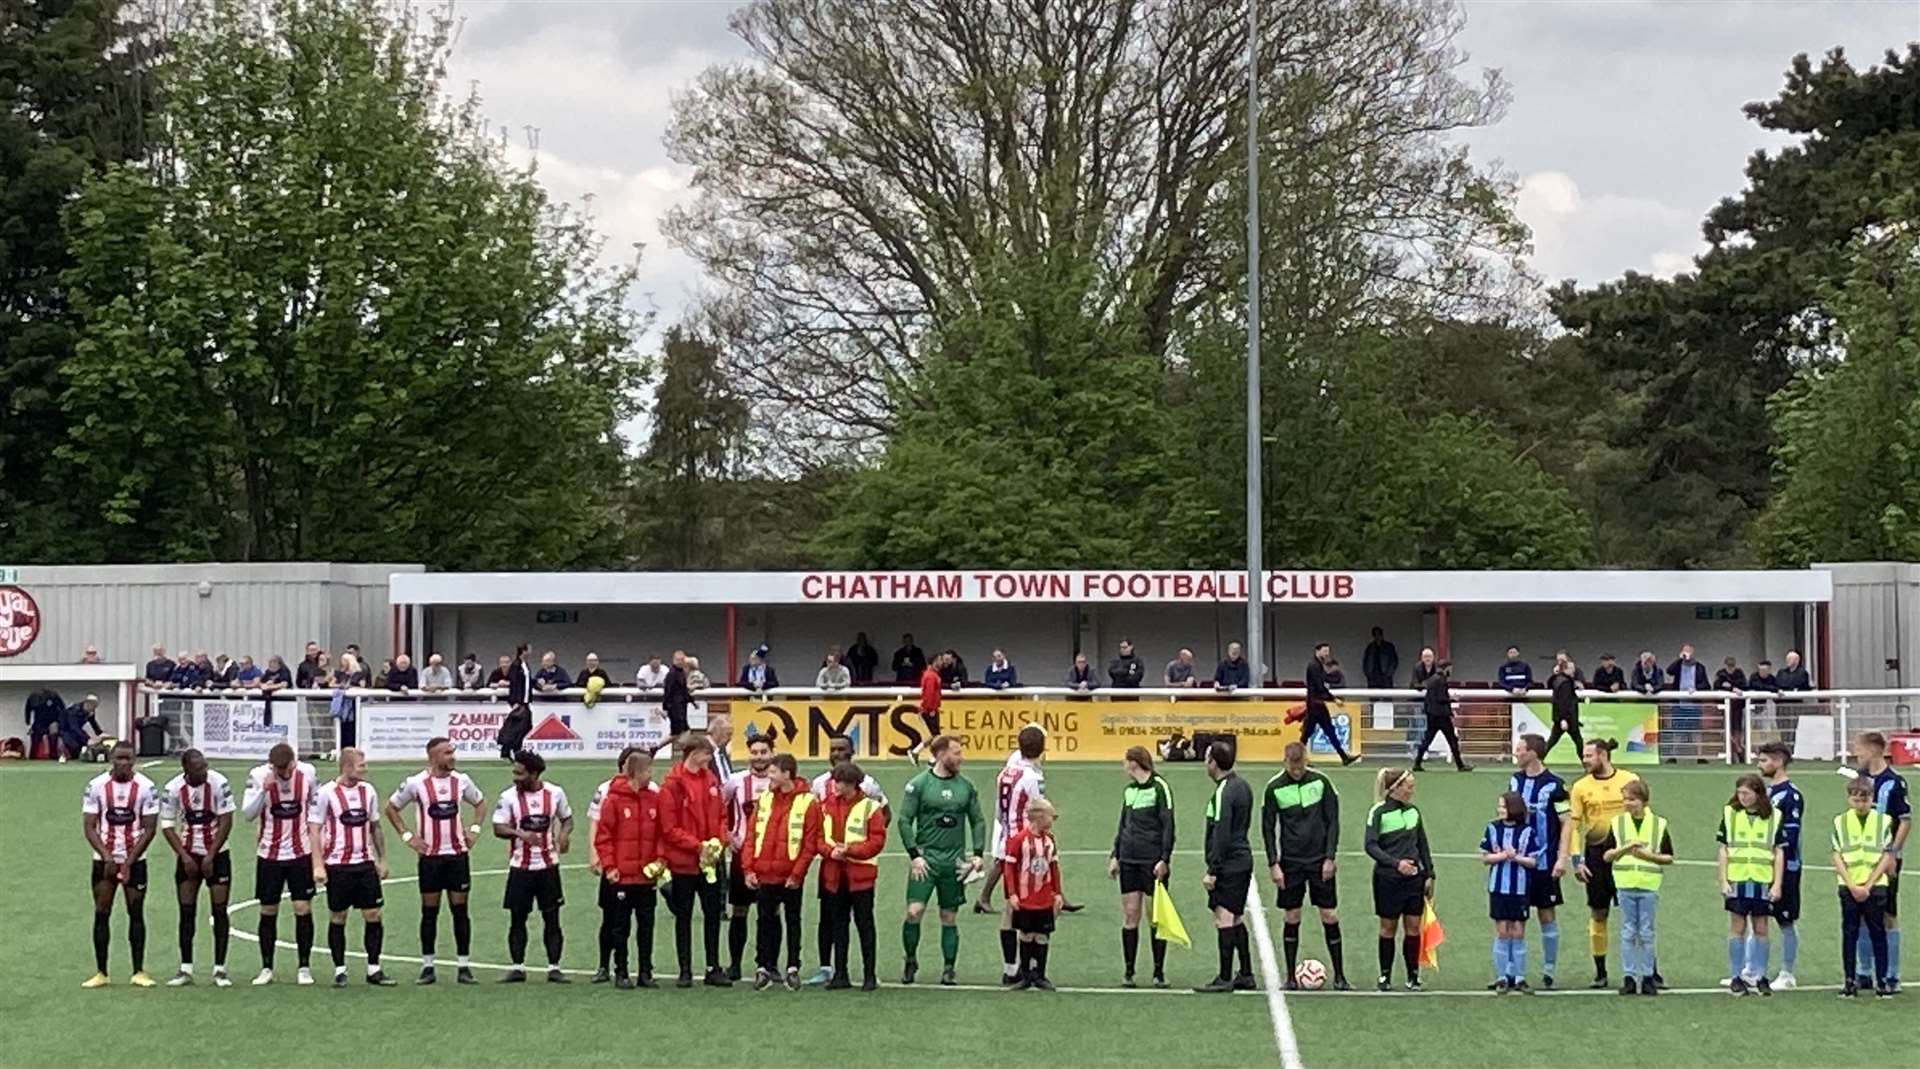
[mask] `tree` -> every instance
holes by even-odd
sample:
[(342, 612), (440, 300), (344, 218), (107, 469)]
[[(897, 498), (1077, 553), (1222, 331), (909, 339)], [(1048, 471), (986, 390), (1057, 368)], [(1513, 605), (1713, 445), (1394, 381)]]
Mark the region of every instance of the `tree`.
[(719, 568), (728, 551), (726, 487), (740, 476), (738, 463), (747, 438), (750, 414), (746, 401), (733, 392), (721, 368), (719, 349), (709, 340), (677, 326), (666, 335), (662, 352), (662, 380), (656, 393), (650, 441), (641, 461), (641, 481), (633, 530), (639, 559), (648, 566), (682, 569)]
[(372, 0), (213, 0), (204, 17), (176, 37), (166, 69), (167, 166), (153, 170), (121, 165), (87, 184), (69, 212), (76, 263), (67, 276), (85, 335), (64, 371), (70, 437), (59, 449), (75, 499), (96, 504), (97, 559), (429, 559), (469, 568), (561, 567), (618, 558), (618, 502), (626, 472), (618, 430), (644, 366), (631, 346), (638, 322), (624, 302), (631, 272), (595, 268), (600, 246), (587, 222), (550, 204), (530, 173), (512, 170), (483, 130), (475, 99), (451, 105), (441, 92), (450, 23)]
[(70, 265), (69, 232), (60, 214), (86, 178), (114, 162), (139, 158), (154, 94), (149, 66), (153, 44), (145, 25), (123, 0), (0, 0), (0, 560), (54, 560), (66, 558), (74, 544), (77, 508), (52, 466), (52, 448), (64, 439), (68, 427), (59, 403), (59, 366), (72, 355), (77, 333), (60, 278)]

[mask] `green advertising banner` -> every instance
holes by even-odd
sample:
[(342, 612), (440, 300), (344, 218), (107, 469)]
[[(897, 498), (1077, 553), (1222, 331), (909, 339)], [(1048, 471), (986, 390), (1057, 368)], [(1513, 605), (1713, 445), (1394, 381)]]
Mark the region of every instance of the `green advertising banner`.
[[(1659, 707), (1654, 703), (1605, 701), (1580, 703), (1579, 718), (1582, 735), (1587, 739), (1610, 738), (1617, 740), (1620, 745), (1613, 755), (1615, 765), (1654, 765), (1659, 763)], [(1551, 736), (1552, 710), (1549, 703), (1513, 703), (1512, 708), (1512, 734), (1514, 738), (1530, 733)], [(1549, 763), (1557, 765), (1578, 764), (1580, 757), (1570, 737), (1563, 737), (1545, 758)]]

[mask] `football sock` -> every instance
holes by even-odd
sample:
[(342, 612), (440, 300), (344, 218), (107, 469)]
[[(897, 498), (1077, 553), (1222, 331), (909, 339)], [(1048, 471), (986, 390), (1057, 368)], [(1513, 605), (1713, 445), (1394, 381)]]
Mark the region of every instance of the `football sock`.
[(1391, 976), (1395, 950), (1393, 937), (1387, 936), (1378, 938), (1378, 951), (1379, 971), (1382, 976)]
[(337, 973), (345, 970), (346, 932), (344, 920), (331, 920), (328, 925), (327, 942), (330, 957)]
[(179, 908), (179, 941), (180, 961), (184, 971), (188, 971), (193, 962), (193, 954), (195, 938), (197, 908), (195, 904), (181, 904)]
[(1125, 969), (1125, 974), (1130, 976), (1135, 972), (1139, 945), (1139, 929), (1123, 927), (1121, 931), (1121, 939)]
[(138, 972), (144, 971), (144, 956), (146, 936), (143, 907), (143, 902), (128, 903), (128, 936), (133, 971)]
[(380, 921), (365, 921), (363, 936), (367, 958), (368, 973), (379, 972), (379, 964), (384, 942), (384, 923)]
[(1764, 978), (1767, 969), (1770, 953), (1770, 941), (1764, 938), (1751, 938), (1748, 943), (1746, 950), (1747, 971), (1756, 978)]
[(1496, 981), (1503, 980), (1509, 976), (1509, 953), (1508, 940), (1504, 937), (1495, 937), (1492, 946), (1492, 958), (1493, 974)]
[(739, 968), (748, 938), (749, 926), (749, 919), (743, 912), (730, 917), (728, 941), (730, 955), (729, 960), (733, 968)]
[(1784, 924), (1781, 928), (1782, 956), (1782, 970), (1788, 972), (1793, 972), (1797, 960), (1798, 940), (1797, 926)]
[(1543, 922), (1540, 927), (1544, 975), (1553, 976), (1557, 962), (1560, 932), (1556, 922)]
[(564, 933), (561, 927), (559, 909), (542, 910), (543, 934), (543, 941), (549, 967), (558, 968), (562, 959), (564, 940)]
[(1402, 956), (1409, 981), (1418, 977), (1420, 952), (1420, 937), (1416, 935), (1404, 935), (1402, 939)]
[(225, 969), (231, 926), (230, 918), (227, 907), (223, 905), (215, 905), (212, 911), (212, 924), (214, 940), (214, 963), (216, 970)]
[(315, 939), (315, 923), (311, 913), (295, 915), (297, 959), (301, 968), (309, 968)]
[(1049, 944), (1044, 942), (1035, 942), (1032, 946), (1033, 961), (1035, 968), (1035, 976), (1044, 979), (1046, 974)]
[(1323, 928), (1331, 967), (1336, 981), (1344, 979), (1343, 943), (1340, 925), (1336, 922), (1331, 924), (1323, 924)]
[(999, 932), (1003, 955), (1003, 966), (1006, 976), (1014, 976), (1019, 975), (1019, 967), (1016, 959), (1018, 944), (1017, 933), (1010, 929), (1004, 929)]
[(1155, 937), (1150, 940), (1151, 950), (1153, 959), (1154, 975), (1159, 976), (1164, 973), (1164, 964), (1168, 945), (1166, 940)]
[(1218, 979), (1229, 980), (1233, 974), (1233, 961), (1235, 941), (1230, 928), (1217, 928), (1216, 932), (1219, 961)]
[(940, 940), (944, 965), (951, 967), (956, 963), (959, 948), (960, 934), (958, 925), (941, 925)]
[(521, 910), (515, 910), (510, 913), (510, 921), (508, 933), (508, 944), (510, 963), (516, 970), (524, 967), (526, 949), (528, 940), (527, 923), (527, 913)]
[(1590, 917), (1588, 927), (1591, 953), (1595, 958), (1604, 960), (1608, 949), (1608, 930), (1606, 921)]
[(273, 966), (274, 953), (277, 942), (277, 914), (262, 913), (258, 919), (257, 934), (263, 969), (270, 970)]
[(1238, 975), (1251, 975), (1250, 932), (1244, 924), (1234, 926), (1236, 948), (1239, 965)]
[(1746, 956), (1745, 937), (1729, 937), (1727, 945), (1729, 965), (1729, 977), (1736, 979), (1742, 977)]
[(1898, 980), (1900, 973), (1899, 955), (1900, 947), (1900, 932), (1898, 928), (1889, 926), (1885, 931), (1887, 951), (1887, 977), (1891, 980)]
[(1511, 971), (1508, 976), (1512, 979), (1517, 980), (1524, 979), (1526, 974), (1527, 944), (1524, 935), (1510, 940), (1510, 949)]
[(1288, 922), (1283, 924), (1283, 943), (1286, 966), (1286, 975), (1291, 977), (1296, 969), (1300, 939), (1300, 924), (1296, 922)]
[(470, 952), (471, 921), (466, 902), (450, 906), (457, 954), (463, 962)]
[(905, 958), (908, 963), (917, 962), (917, 951), (920, 940), (921, 930), (921, 923), (916, 920), (903, 922), (902, 929), (902, 940)]
[(419, 940), (424, 965), (430, 966), (436, 947), (439, 906), (422, 906), (419, 927)]
[(96, 911), (93, 924), (93, 941), (97, 970), (101, 975), (107, 972), (111, 928), (110, 921), (110, 914)]

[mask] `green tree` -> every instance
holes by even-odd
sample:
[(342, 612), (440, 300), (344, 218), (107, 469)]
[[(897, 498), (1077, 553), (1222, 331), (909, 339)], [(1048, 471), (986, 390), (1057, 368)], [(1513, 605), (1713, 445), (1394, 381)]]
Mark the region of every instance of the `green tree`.
[(631, 530), (638, 560), (646, 566), (683, 569), (721, 568), (729, 552), (727, 487), (738, 479), (749, 427), (750, 410), (744, 399), (733, 393), (721, 367), (719, 350), (712, 341), (677, 326), (665, 336), (661, 359), (662, 377), (655, 395), (650, 440), (640, 462), (640, 480)]
[(74, 553), (81, 511), (51, 465), (53, 448), (66, 438), (67, 422), (59, 403), (59, 368), (73, 353), (77, 331), (60, 279), (71, 264), (68, 231), (60, 214), (86, 178), (114, 162), (139, 158), (153, 98), (150, 64), (154, 41), (122, 0), (0, 0), (0, 560), (60, 560)]
[(624, 302), (631, 272), (596, 269), (600, 245), (586, 221), (549, 203), (532, 174), (507, 167), (501, 147), (486, 138), (474, 98), (453, 104), (440, 92), (451, 25), (373, 0), (216, 0), (174, 43), (166, 69), (167, 168), (116, 167), (87, 185), (70, 212), (76, 263), (67, 276), (86, 334), (65, 371), (69, 440), (59, 448), (75, 499), (97, 503), (95, 555), (110, 559), (421, 559), (474, 568), (556, 567), (616, 560), (621, 539), (617, 512), (626, 469), (618, 431), (643, 368), (631, 345), (638, 323)]

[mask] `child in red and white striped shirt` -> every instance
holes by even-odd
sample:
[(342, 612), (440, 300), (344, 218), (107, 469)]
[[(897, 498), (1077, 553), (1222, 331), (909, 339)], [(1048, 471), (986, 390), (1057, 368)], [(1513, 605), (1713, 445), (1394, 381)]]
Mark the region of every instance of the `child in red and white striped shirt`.
[(1044, 797), (1033, 797), (1025, 806), (1026, 826), (1007, 839), (1002, 863), (1003, 889), (1012, 910), (1019, 951), (1018, 974), (1012, 989), (1054, 990), (1046, 975), (1049, 937), (1064, 901), (1055, 840), (1050, 833), (1056, 810)]

